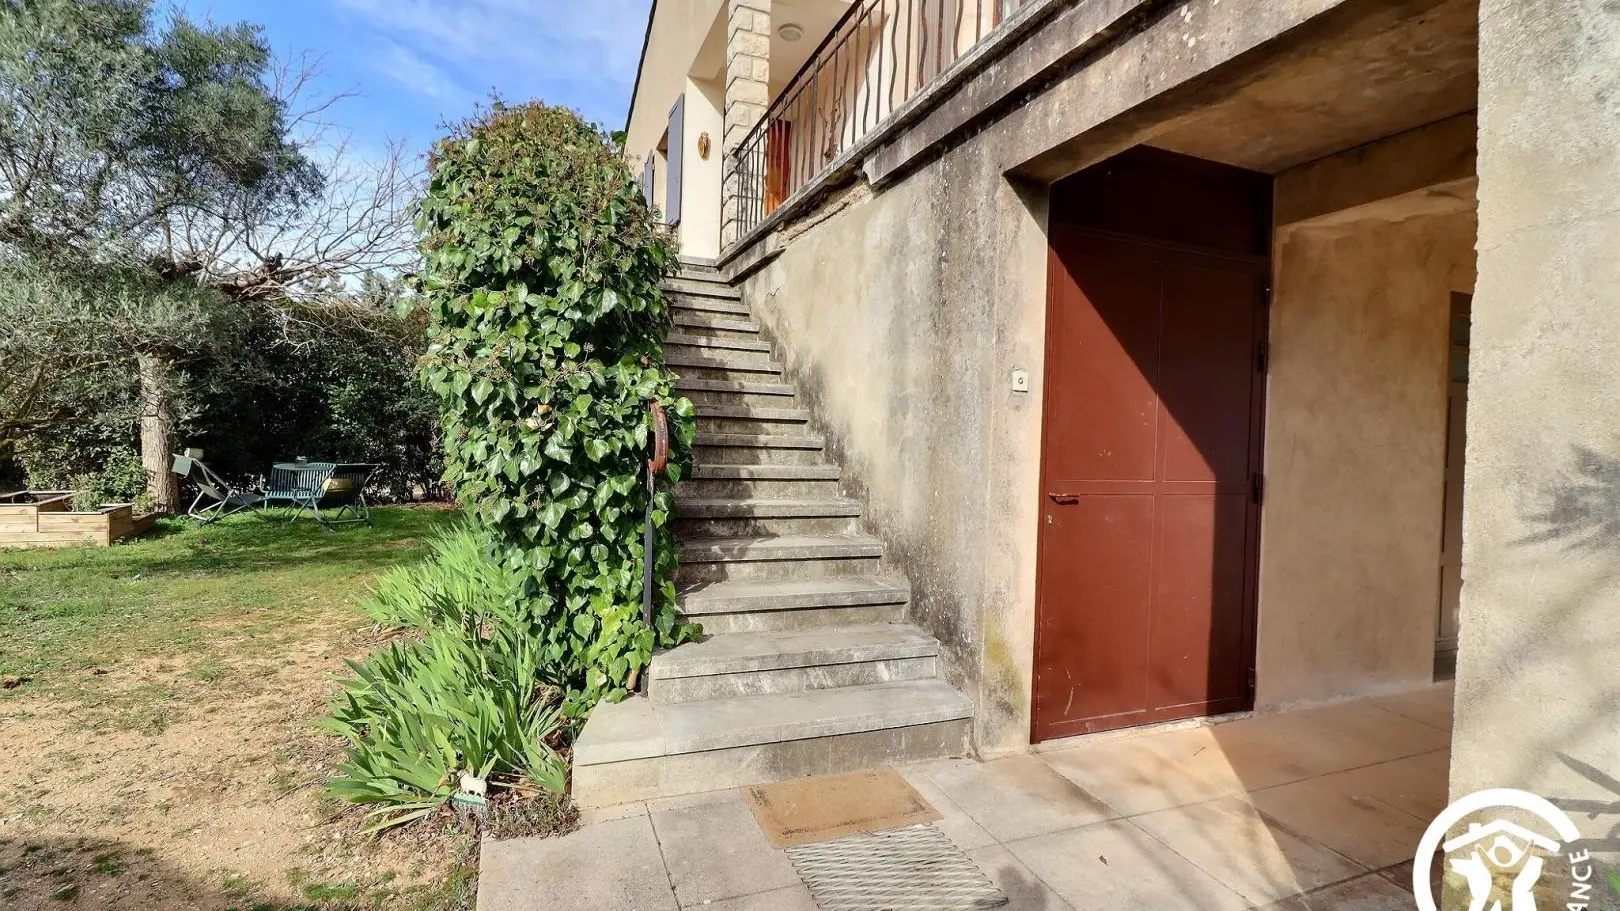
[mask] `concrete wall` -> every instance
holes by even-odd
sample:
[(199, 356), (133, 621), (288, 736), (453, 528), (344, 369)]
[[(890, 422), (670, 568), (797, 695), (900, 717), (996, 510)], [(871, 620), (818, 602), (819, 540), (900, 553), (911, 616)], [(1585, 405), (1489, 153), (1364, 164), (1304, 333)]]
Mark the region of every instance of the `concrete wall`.
[(1267, 412), (1266, 491), (1261, 540), (1256, 704), (1263, 709), (1422, 685), (1432, 679), (1439, 590), (1450, 293), (1472, 288), (1474, 219), (1470, 210), (1389, 221), (1367, 206), (1360, 220), (1279, 231), (1276, 245)]
[(778, 349), (827, 432), (832, 453), (861, 486), (851, 492), (866, 499), (868, 525), (883, 536), (914, 586), (913, 616), (945, 642), (942, 665), (949, 679), (976, 700), (979, 749), (992, 752), (1028, 743), (1028, 706), (1033, 648), (1034, 565), (1040, 437), (1040, 392), (1012, 393), (1009, 372), (1017, 365), (1041, 376), (1045, 285), (1044, 191), (1027, 198), (1001, 175), (988, 155), (959, 154), (878, 196), (862, 195), (790, 243), (780, 257), (745, 283), (748, 298), (773, 336), (791, 341)]
[[(1077, 3), (1056, 26), (1029, 39), (1035, 49), (1046, 36), (1116, 36), (1078, 67), (1048, 80), (1041, 92), (995, 114), (945, 150), (925, 152), (896, 137), (877, 192), (860, 184), (738, 254), (733, 266), (778, 248), (781, 253), (744, 279), (744, 292), (822, 421), (832, 450), (868, 504), (867, 521), (914, 583), (913, 616), (943, 641), (946, 676), (979, 704), (974, 739), (983, 754), (1027, 746), (1034, 628), (1046, 275), (1046, 183), (1199, 116), (1220, 116), (1222, 97), (1252, 108), (1244, 92), (1273, 99), (1282, 76), (1261, 70), (1267, 43), (1288, 43), (1282, 67), (1307, 67), (1316, 76), (1300, 92), (1331, 84), (1331, 99), (1348, 98), (1312, 43), (1336, 35), (1345, 67), (1359, 67), (1370, 41), (1418, 14), (1379, 3), (1291, 0), (1252, 4), (1197, 0), (1172, 3)], [(1284, 137), (1312, 129), (1345, 129), (1344, 142), (1314, 134), (1294, 151), (1304, 163), (1326, 142), (1344, 149), (1426, 123), (1422, 120), (1385, 130), (1398, 117), (1366, 122), (1385, 132), (1359, 133), (1365, 121), (1339, 116), (1332, 104), (1305, 99), (1264, 126)], [(1443, 418), (1444, 303), (1429, 324), (1417, 317), (1408, 330), (1435, 338), (1427, 381)], [(1403, 639), (1395, 677), (1407, 680), (1419, 649), (1432, 654), (1433, 600), (1420, 610), (1428, 641)], [(1438, 485), (1443, 432), (1436, 431), (1420, 459)], [(1128, 11), (1155, 11), (1147, 27), (1116, 29)], [(1013, 368), (1026, 368), (1034, 382), (1029, 394), (1009, 390)], [(1212, 70), (1239, 73), (1225, 89), (1203, 87)], [(1425, 556), (1432, 589), (1438, 576), (1438, 543)], [(1441, 512), (1435, 503), (1425, 534), (1438, 536)], [(1346, 659), (1336, 680), (1348, 685), (1356, 663)], [(1015, 60), (985, 76), (1020, 71)], [(1363, 535), (1361, 559), (1376, 555)], [(1330, 12), (1343, 21), (1320, 26)], [(1356, 94), (1363, 108), (1380, 106)], [(931, 114), (916, 129), (930, 130)]]
[(1520, 787), (1597, 811), (1571, 814), (1589, 836), (1607, 838), (1616, 821), (1615, 757), (1620, 755), (1620, 449), (1620, 124), (1620, 17), (1609, 3), (1484, 0), (1481, 10), (1479, 177), (1479, 282), (1474, 302), (1464, 526), (1464, 579), (1451, 788), (1458, 795), (1489, 786)]

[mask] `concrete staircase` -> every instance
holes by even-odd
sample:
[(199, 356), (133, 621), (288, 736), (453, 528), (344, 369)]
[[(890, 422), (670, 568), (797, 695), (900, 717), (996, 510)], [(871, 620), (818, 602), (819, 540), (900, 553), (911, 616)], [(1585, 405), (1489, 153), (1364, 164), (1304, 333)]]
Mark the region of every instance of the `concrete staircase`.
[(738, 293), (710, 270), (689, 266), (665, 287), (674, 308), (674, 328), (665, 345), (668, 363), (680, 377), (675, 388), (698, 405), (694, 474), (677, 488), (681, 612), (704, 626), (705, 639), (654, 656), (646, 695), (597, 708), (574, 748), (574, 796), (588, 807), (961, 754), (973, 703), (937, 677), (938, 641), (903, 620), (910, 584), (883, 565), (884, 544), (860, 530), (861, 505), (841, 494), (839, 466), (827, 462), (820, 437)]

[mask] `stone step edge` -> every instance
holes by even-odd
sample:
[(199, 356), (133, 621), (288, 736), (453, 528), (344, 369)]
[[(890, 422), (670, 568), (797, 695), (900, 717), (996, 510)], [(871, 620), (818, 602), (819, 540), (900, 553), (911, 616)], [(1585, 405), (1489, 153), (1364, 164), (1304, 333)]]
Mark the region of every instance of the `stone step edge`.
[(764, 434), (709, 432), (698, 431), (693, 442), (693, 446), (806, 450), (818, 450), (824, 448), (825, 440), (821, 434)]
[(665, 337), (665, 349), (682, 347), (708, 350), (711, 349), (770, 353), (772, 345), (764, 340), (717, 336), (701, 336), (678, 333), (671, 333)]
[(703, 537), (689, 538), (678, 544), (679, 559), (682, 564), (801, 561), (805, 560), (882, 558), (885, 544), (879, 539), (865, 536), (765, 536), (761, 537), (716, 538)]
[[(855, 608), (907, 604), (912, 590), (905, 579), (881, 575), (866, 575), (802, 580), (776, 580), (768, 584), (752, 580), (702, 583), (682, 589), (677, 595), (677, 608), (684, 614), (696, 617), (749, 613), (771, 613), (780, 611)], [(841, 587), (827, 583), (841, 583)]]
[(844, 498), (736, 498), (684, 497), (676, 495), (676, 518), (711, 519), (793, 518), (829, 518), (858, 517), (862, 512), (862, 505), (857, 501)]
[(771, 408), (742, 404), (725, 404), (697, 403), (697, 416), (700, 422), (704, 419), (725, 419), (763, 422), (806, 423), (811, 419), (809, 409), (797, 408)]
[[(575, 766), (591, 766), (738, 747), (814, 739), (848, 734), (902, 728), (971, 718), (973, 701), (936, 679), (700, 701), (653, 706), (647, 698), (638, 696), (616, 704), (599, 704), (574, 748)], [(659, 723), (658, 714), (710, 717), (716, 723), (728, 716), (750, 714), (767, 720), (695, 731), (688, 726)], [(881, 702), (885, 708), (875, 713), (866, 706), (871, 701)], [(795, 709), (804, 717), (788, 721), (781, 719)], [(616, 736), (625, 731), (635, 731), (634, 736)]]
[(723, 480), (744, 481), (748, 480), (807, 481), (837, 481), (841, 479), (841, 468), (836, 465), (806, 465), (755, 463), (713, 463), (696, 465), (687, 479), (694, 480)]
[(710, 369), (742, 373), (773, 374), (781, 375), (785, 370), (782, 364), (772, 361), (739, 361), (666, 352), (665, 362), (668, 366), (688, 368)]
[[(809, 631), (731, 633), (676, 648), (653, 656), (648, 677), (652, 681), (711, 677), (801, 668), (824, 667), (935, 657), (940, 653), (940, 643), (919, 628), (905, 623), (857, 625)], [(759, 650), (740, 654), (710, 655), (702, 652), (702, 645), (721, 639), (734, 645), (740, 642), (758, 646)], [(815, 646), (794, 646), (793, 639), (844, 640)], [(872, 643), (860, 640), (874, 636), (889, 636), (893, 641)]]

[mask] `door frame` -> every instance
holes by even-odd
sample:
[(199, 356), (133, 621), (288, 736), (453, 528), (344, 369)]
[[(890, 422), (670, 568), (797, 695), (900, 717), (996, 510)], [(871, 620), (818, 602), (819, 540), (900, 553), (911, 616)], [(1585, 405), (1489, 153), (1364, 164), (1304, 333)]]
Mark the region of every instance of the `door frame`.
[[(1165, 251), (1227, 260), (1255, 267), (1262, 297), (1255, 311), (1255, 333), (1260, 361), (1256, 382), (1250, 393), (1250, 456), (1255, 488), (1244, 533), (1247, 564), (1244, 568), (1241, 637), (1247, 681), (1245, 700), (1234, 712), (1252, 710), (1256, 700), (1258, 628), (1258, 591), (1260, 560), (1260, 532), (1264, 519), (1264, 490), (1266, 407), (1270, 372), (1269, 343), (1275, 268), (1268, 195), (1266, 213), (1266, 231), (1261, 253), (1235, 251), (1077, 224), (1060, 224), (1054, 217), (1056, 205), (1049, 202), (1047, 220), (1046, 310), (1043, 320), (1043, 390), (1051, 389), (1052, 349), (1059, 342), (1054, 331), (1053, 291), (1064, 267), (1053, 240), (1060, 232), (1140, 245)], [(1084, 730), (1048, 737), (1043, 734), (1037, 701), (1042, 645), (1042, 617), (1046, 594), (1046, 549), (1044, 545), (1047, 493), (1049, 397), (1043, 396), (1037, 482), (1034, 492), (1036, 529), (1034, 630), (1031, 668), (1029, 732), (1031, 744), (1109, 730), (1124, 729), (1141, 725), (1086, 725)], [(1184, 160), (1188, 170), (1216, 173), (1240, 170), (1152, 149), (1141, 149), (1150, 160)], [(1171, 719), (1147, 717), (1141, 726)]]

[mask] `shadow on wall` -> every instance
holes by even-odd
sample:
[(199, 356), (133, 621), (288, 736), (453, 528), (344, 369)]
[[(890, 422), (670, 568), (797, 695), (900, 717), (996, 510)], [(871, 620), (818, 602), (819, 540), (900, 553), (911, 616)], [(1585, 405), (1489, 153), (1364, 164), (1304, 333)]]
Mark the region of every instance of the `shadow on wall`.
[[(1620, 683), (1613, 674), (1582, 673), (1620, 661), (1620, 628), (1590, 621), (1615, 599), (1615, 576), (1599, 567), (1554, 581), (1545, 587), (1554, 593), (1541, 622), (1506, 641), (1488, 643), (1489, 653), (1470, 659), (1490, 669), (1503, 669), (1479, 681), (1471, 701), (1488, 705), (1499, 695), (1511, 700), (1516, 694), (1509, 691), (1523, 676), (1513, 669), (1562, 667), (1571, 684), (1569, 704), (1581, 705), (1581, 712), (1546, 718), (1526, 729), (1510, 753), (1518, 758), (1513, 765), (1498, 768), (1495, 781), (1478, 785), (1524, 786), (1533, 782), (1564, 781), (1558, 792), (1544, 794), (1590, 834), (1597, 824), (1608, 827), (1602, 836), (1589, 836), (1570, 849), (1586, 848), (1614, 863), (1620, 859), (1620, 777), (1609, 745), (1620, 732)], [(1556, 470), (1521, 515), (1532, 531), (1512, 543), (1520, 549), (1553, 548), (1563, 552), (1620, 557), (1620, 458), (1575, 444), (1563, 470)], [(1477, 640), (1470, 642), (1464, 627), (1464, 649), (1483, 647)]]
[(1600, 453), (1583, 446), (1574, 446), (1571, 469), (1560, 482), (1546, 491), (1546, 507), (1540, 511), (1530, 513), (1526, 518), (1541, 529), (1523, 538), (1520, 544), (1558, 543), (1569, 549), (1591, 550), (1612, 549), (1620, 550), (1620, 459)]

